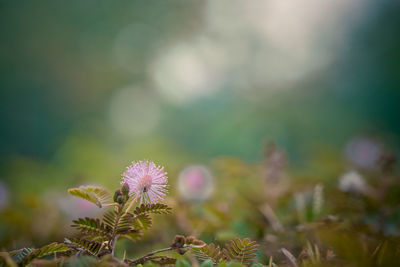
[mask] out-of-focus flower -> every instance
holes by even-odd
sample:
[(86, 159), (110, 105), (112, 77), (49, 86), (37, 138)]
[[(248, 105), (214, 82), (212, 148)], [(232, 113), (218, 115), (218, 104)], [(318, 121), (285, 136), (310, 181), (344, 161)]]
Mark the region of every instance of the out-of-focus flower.
[(128, 167), (126, 172), (123, 174), (123, 178), (121, 184), (127, 183), (129, 185), (130, 193), (133, 196), (142, 203), (144, 202), (149, 203), (155, 203), (162, 200), (166, 194), (168, 189), (166, 172), (164, 172), (164, 167), (156, 166), (153, 162), (147, 161), (139, 161), (137, 162), (133, 162), (131, 166)]
[(345, 153), (347, 158), (353, 163), (361, 167), (370, 169), (376, 167), (378, 161), (382, 153), (382, 149), (381, 145), (377, 142), (371, 139), (363, 137), (359, 137), (352, 140), (346, 145)]
[(8, 197), (9, 197), (7, 188), (5, 184), (1, 182), (0, 183), (0, 210), (2, 210), (7, 207), (8, 203)]
[(214, 189), (214, 183), (212, 175), (210, 171), (205, 166), (197, 165), (189, 166), (182, 170), (179, 176), (178, 188), (180, 193), (185, 200), (194, 201), (204, 201), (209, 198), (212, 193)]
[(354, 171), (349, 171), (340, 177), (339, 182), (339, 188), (341, 191), (359, 193), (364, 192), (367, 186), (365, 181), (364, 179), (358, 172)]

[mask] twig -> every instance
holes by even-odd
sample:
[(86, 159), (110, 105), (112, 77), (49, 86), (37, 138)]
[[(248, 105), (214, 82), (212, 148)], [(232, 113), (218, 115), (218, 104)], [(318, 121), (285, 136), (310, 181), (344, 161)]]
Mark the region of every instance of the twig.
[(176, 249), (177, 248), (167, 247), (169, 248), (164, 248), (159, 250), (153, 251), (143, 256), (133, 260), (125, 260), (132, 264), (137, 264), (142, 263), (145, 259), (158, 253), (164, 252)]

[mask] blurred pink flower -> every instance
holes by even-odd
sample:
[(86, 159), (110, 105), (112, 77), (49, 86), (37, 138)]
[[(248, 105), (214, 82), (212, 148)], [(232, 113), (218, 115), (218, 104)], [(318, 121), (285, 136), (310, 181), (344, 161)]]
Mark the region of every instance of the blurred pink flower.
[(180, 173), (179, 178), (179, 191), (182, 196), (187, 200), (196, 201), (203, 201), (210, 197), (211, 194), (214, 189), (214, 185), (212, 176), (210, 171), (205, 167), (200, 165), (191, 166), (187, 167)]
[(127, 183), (129, 186), (131, 196), (132, 195), (142, 203), (144, 202), (151, 203), (155, 203), (162, 200), (167, 192), (168, 187), (167, 182), (167, 173), (163, 171), (165, 167), (157, 166), (152, 162), (146, 161), (140, 161), (136, 162), (133, 162), (131, 166), (129, 166), (123, 176), (121, 184)]
[(382, 153), (382, 149), (381, 144), (372, 139), (364, 137), (359, 137), (351, 140), (346, 146), (345, 153), (347, 158), (353, 163), (361, 167), (370, 169), (376, 167), (378, 160)]

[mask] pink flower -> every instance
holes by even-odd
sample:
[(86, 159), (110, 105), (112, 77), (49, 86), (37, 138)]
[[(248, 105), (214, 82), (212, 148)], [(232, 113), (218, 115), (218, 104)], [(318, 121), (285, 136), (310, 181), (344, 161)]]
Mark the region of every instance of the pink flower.
[(165, 167), (157, 166), (152, 162), (146, 161), (139, 161), (137, 162), (133, 162), (131, 166), (129, 166), (123, 176), (121, 184), (127, 183), (129, 187), (130, 194), (140, 201), (140, 203), (146, 202), (147, 203), (155, 203), (162, 200), (166, 194), (168, 189), (166, 172), (163, 171)]
[(200, 165), (194, 165), (186, 167), (180, 174), (179, 179), (178, 188), (180, 193), (184, 199), (191, 201), (197, 201), (201, 202), (207, 200), (211, 195), (214, 190), (214, 181), (211, 173), (207, 167)]

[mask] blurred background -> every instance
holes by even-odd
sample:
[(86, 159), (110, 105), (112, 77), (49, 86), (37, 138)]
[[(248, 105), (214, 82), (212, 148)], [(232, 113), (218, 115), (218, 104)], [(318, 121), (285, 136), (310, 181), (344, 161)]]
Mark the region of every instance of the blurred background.
[[(176, 233), (196, 233), (207, 241), (224, 240), (233, 236), (247, 236), (266, 242), (278, 242), (268, 231), (283, 232), (271, 220), (274, 216), (283, 219), (305, 205), (308, 195), (320, 191), (322, 187), (345, 191), (361, 191), (377, 198), (366, 187), (369, 179), (379, 189), (382, 182), (378, 165), (382, 158), (395, 158), (399, 151), (400, 52), (400, 5), (398, 1), (344, 0), (194, 1), (0, 1), (0, 248), (13, 249), (23, 246), (38, 246), (62, 238), (69, 230), (69, 219), (98, 213), (95, 205), (82, 203), (65, 193), (67, 188), (84, 184), (97, 184), (117, 189), (122, 172), (134, 160), (148, 159), (166, 167), (170, 177), (171, 191), (168, 202), (187, 205), (187, 211), (170, 218), (175, 228), (164, 240)], [(399, 233), (400, 212), (397, 198), (391, 198), (393, 220), (378, 218), (377, 232), (395, 236)], [(243, 210), (231, 211), (228, 206), (229, 200), (255, 197), (249, 202), (261, 205), (266, 200), (270, 208), (261, 208), (255, 219), (247, 216)], [(267, 181), (266, 191), (254, 193), (260, 180)], [(340, 212), (343, 206), (328, 209), (324, 213)], [(371, 221), (381, 213), (374, 210)], [(345, 175), (352, 177), (339, 181)]]

